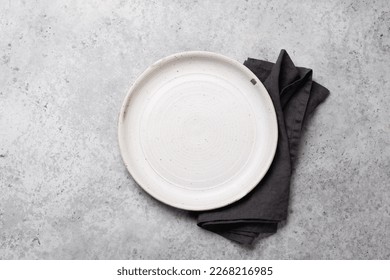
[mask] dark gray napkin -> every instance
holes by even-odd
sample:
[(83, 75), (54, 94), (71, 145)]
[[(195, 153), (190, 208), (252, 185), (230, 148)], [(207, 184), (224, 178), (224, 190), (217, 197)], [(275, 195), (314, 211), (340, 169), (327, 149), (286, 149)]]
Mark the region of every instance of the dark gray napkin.
[(325, 100), (330, 93), (327, 89), (312, 80), (312, 70), (295, 66), (286, 51), (282, 49), (276, 63), (249, 58), (244, 63), (262, 82), (266, 88), (273, 102), (277, 116), (279, 133), (277, 150), (272, 164), (266, 175), (258, 185), (247, 195), (237, 202), (226, 207), (201, 213), (198, 217), (198, 226), (214, 232), (234, 241), (245, 244), (251, 244), (259, 234), (271, 234), (276, 232), (278, 223), (286, 219), (287, 217), (292, 166), (296, 158), (302, 127), (309, 116), (321, 102)]

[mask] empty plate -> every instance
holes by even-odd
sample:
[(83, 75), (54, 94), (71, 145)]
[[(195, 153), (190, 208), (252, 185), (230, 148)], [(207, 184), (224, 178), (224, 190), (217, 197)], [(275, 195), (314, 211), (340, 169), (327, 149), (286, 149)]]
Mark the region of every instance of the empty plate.
[(276, 116), (272, 101), (263, 85), (255, 75), (243, 65), (236, 61), (216, 53), (194, 51), (175, 54), (160, 60), (149, 67), (136, 81), (130, 89), (123, 103), (119, 117), (119, 143), (122, 157), (128, 170), (134, 179), (144, 190), (157, 199), (174, 207), (190, 210), (210, 210), (231, 204), (246, 195), (256, 186), (266, 173), (273, 159), (276, 150), (278, 133)]

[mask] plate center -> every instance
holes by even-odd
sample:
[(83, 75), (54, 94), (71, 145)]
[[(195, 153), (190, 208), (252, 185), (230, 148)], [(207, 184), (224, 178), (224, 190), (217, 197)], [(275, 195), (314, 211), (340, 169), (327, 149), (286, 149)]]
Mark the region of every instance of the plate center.
[(180, 77), (168, 82), (154, 91), (154, 102), (149, 103), (145, 108), (141, 126), (140, 137), (144, 155), (153, 170), (168, 182), (182, 188), (201, 190), (217, 187), (234, 177), (244, 167), (250, 156), (256, 136), (256, 125), (250, 104), (241, 92), (227, 81), (217, 77), (209, 75), (194, 74)]

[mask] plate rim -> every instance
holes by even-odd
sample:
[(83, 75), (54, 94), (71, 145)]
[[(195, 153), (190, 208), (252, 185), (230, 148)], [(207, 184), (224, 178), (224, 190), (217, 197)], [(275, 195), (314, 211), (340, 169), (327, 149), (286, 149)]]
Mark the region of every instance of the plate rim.
[[(162, 58), (156, 61), (145, 69), (135, 80), (128, 89), (121, 105), (120, 111), (118, 115), (118, 129), (117, 134), (120, 153), (127, 170), (137, 185), (156, 200), (173, 207), (180, 209), (192, 211), (204, 211), (216, 209), (224, 207), (234, 203), (244, 197), (249, 193), (261, 182), (268, 171), (274, 159), (276, 153), (279, 134), (277, 117), (274, 105), (270, 96), (266, 88), (256, 75), (244, 65), (233, 59), (219, 53), (204, 51), (185, 51), (172, 54)], [(183, 205), (182, 203), (175, 203), (160, 197), (148, 186), (142, 185), (137, 177), (130, 161), (125, 154), (124, 131), (124, 121), (131, 98), (133, 92), (142, 81), (158, 67), (175, 59), (181, 59), (187, 57), (195, 57), (193, 56), (205, 57), (222, 60), (237, 67), (249, 77), (255, 80), (257, 86), (259, 86), (267, 93), (265, 98), (270, 105), (271, 113), (274, 119), (273, 132), (274, 144), (272, 148), (272, 152), (270, 158), (258, 176), (259, 178), (256, 183), (249, 187), (245, 188), (238, 192), (228, 200), (226, 200), (214, 206), (206, 205), (196, 207)]]

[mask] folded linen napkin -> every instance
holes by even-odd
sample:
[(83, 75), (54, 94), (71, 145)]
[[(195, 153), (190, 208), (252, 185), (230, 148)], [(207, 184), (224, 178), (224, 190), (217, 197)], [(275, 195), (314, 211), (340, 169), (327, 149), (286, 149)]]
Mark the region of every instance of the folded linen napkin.
[(244, 63), (262, 82), (266, 88), (273, 102), (277, 116), (279, 133), (277, 150), (272, 164), (266, 175), (256, 187), (247, 195), (237, 202), (225, 207), (198, 214), (198, 226), (221, 235), (228, 239), (245, 244), (251, 244), (259, 234), (267, 233), (271, 234), (276, 232), (278, 223), (286, 219), (287, 217), (292, 166), (296, 158), (303, 124), (319, 104), (327, 98), (329, 91), (324, 87), (312, 80), (312, 69), (296, 67), (285, 50), (282, 49), (276, 63), (249, 58)]

